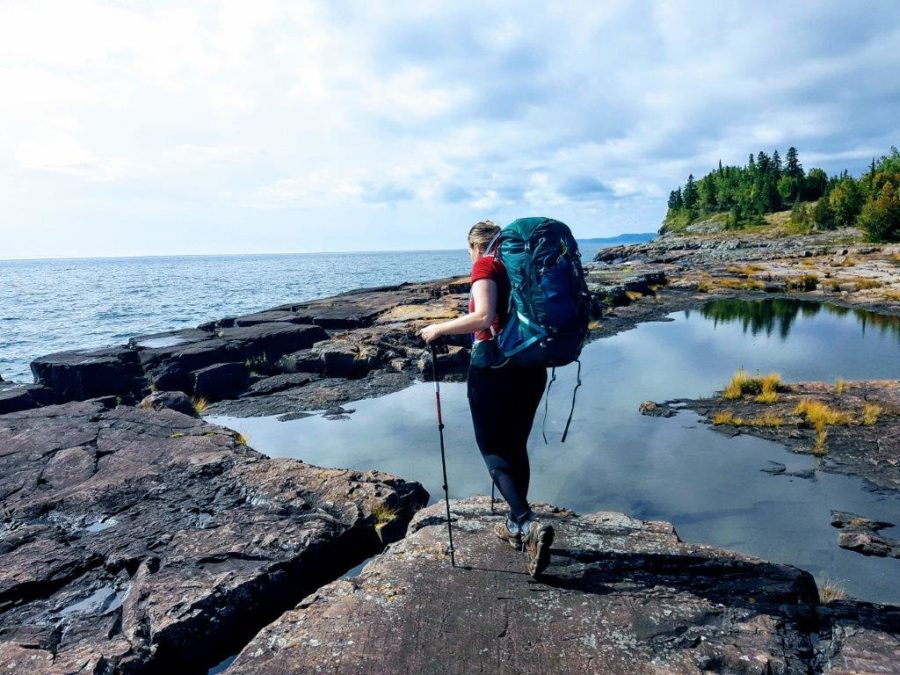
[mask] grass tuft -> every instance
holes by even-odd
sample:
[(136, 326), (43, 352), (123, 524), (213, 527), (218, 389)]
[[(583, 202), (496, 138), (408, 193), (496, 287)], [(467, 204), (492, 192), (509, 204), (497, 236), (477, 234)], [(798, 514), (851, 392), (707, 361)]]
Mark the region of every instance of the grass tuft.
[(744, 266), (730, 266), (725, 269), (730, 274), (737, 276), (741, 276), (749, 279), (755, 273), (763, 270), (764, 267), (754, 264), (749, 264)]
[(378, 503), (372, 510), (372, 514), (375, 518), (376, 524), (376, 528), (382, 527), (395, 519), (397, 515), (397, 510), (384, 503)]
[(862, 417), (862, 422), (864, 425), (871, 426), (876, 424), (879, 417), (883, 411), (882, 407), (876, 404), (870, 403), (866, 403), (863, 408)]
[(755, 402), (768, 405), (773, 404), (778, 401), (778, 396), (777, 392), (773, 390), (769, 391), (764, 390), (763, 392), (754, 398)]
[(830, 408), (827, 404), (811, 399), (804, 399), (797, 404), (793, 411), (793, 414), (803, 416), (818, 432), (828, 426), (838, 426), (847, 425), (852, 422), (852, 417), (848, 413)]
[(238, 434), (234, 436), (235, 441), (240, 444), (243, 445), (249, 445), (249, 442), (247, 438), (244, 434), (240, 433), (238, 433)]
[(715, 413), (712, 420), (714, 425), (716, 426), (728, 424), (732, 424), (734, 418), (733, 411), (726, 410)]
[(759, 416), (750, 420), (748, 425), (756, 427), (778, 427), (784, 425), (784, 418), (771, 412), (766, 412)]
[(821, 603), (826, 604), (847, 598), (847, 593), (843, 587), (830, 579), (826, 578), (818, 585), (819, 599)]
[(824, 427), (818, 428), (817, 427), (815, 443), (812, 449), (812, 454), (818, 457), (824, 456), (827, 452), (826, 448), (827, 434), (828, 436), (827, 428), (823, 426)]
[(774, 372), (762, 377), (751, 377), (744, 368), (740, 368), (733, 376), (723, 393), (723, 397), (728, 400), (737, 399), (744, 395), (756, 395), (755, 402), (770, 404), (778, 401), (777, 392), (783, 386), (780, 375)]
[(846, 381), (838, 377), (835, 381), (835, 392), (836, 396), (841, 396), (846, 388)]
[(192, 400), (192, 404), (196, 414), (200, 414), (207, 408), (208, 404), (205, 398), (201, 397)]

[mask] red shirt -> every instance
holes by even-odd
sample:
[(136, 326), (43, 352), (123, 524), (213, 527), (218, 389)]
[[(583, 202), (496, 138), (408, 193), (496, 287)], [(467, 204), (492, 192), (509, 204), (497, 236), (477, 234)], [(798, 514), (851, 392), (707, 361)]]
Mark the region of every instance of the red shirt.
[[(472, 284), (481, 279), (488, 279), (494, 281), (497, 286), (497, 296), (496, 315), (492, 326), (495, 333), (499, 333), (507, 318), (510, 289), (510, 284), (505, 267), (502, 262), (489, 255), (479, 259), (472, 265), (471, 278)], [(472, 335), (475, 341), (491, 339), (492, 335), (490, 330), (486, 329), (477, 331)], [(470, 293), (469, 308), (470, 313), (474, 311), (474, 299)]]

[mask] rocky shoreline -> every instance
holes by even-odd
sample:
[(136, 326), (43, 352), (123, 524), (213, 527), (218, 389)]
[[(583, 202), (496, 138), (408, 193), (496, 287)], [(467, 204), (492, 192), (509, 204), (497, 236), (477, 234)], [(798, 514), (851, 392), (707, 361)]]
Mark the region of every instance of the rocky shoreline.
[[(525, 673), (562, 670), (561, 653), (574, 669), (685, 672), (841, 672), (889, 667), (900, 658), (897, 609), (851, 602), (821, 605), (807, 573), (720, 550), (682, 543), (668, 524), (639, 522), (618, 513), (581, 517), (558, 509), (546, 511), (566, 534), (557, 554), (559, 578), (544, 585), (529, 584), (489, 541), (483, 501), (466, 499), (455, 506), (461, 553), (481, 581), (447, 573), (440, 514), (429, 508), (415, 517), (412, 533), (370, 564), (360, 580), (333, 582), (284, 615), (303, 597), (405, 534), (407, 522), (428, 497), (420, 486), (383, 473), (322, 469), (294, 461), (269, 459), (250, 449), (236, 433), (197, 419), (200, 414), (293, 418), (314, 413), (341, 416), (341, 403), (396, 391), (430, 375), (430, 357), (416, 334), (420, 326), (458, 315), (467, 304), (467, 277), (354, 291), (312, 302), (287, 304), (186, 329), (136, 337), (117, 347), (59, 352), (33, 361), (34, 384), (0, 383), (0, 667), (35, 672), (199, 672), (238, 648), (270, 622), (232, 667), (235, 672), (273, 672), (274, 668), (347, 672), (341, 664), (364, 663), (368, 672), (406, 667), (454, 669), (438, 654), (440, 631), (454, 615), (466, 637), (443, 655), (467, 664), (508, 663), (511, 633), (530, 656)], [(682, 311), (702, 307), (710, 298), (808, 298), (900, 317), (900, 247), (869, 247), (840, 232), (802, 238), (662, 237), (652, 243), (604, 250), (587, 269), (593, 304), (592, 340)], [(834, 433), (834, 466), (879, 476), (884, 489), (897, 489), (897, 435), (880, 433), (875, 451), (854, 455), (855, 426), (845, 443)], [(463, 379), (469, 358), (464, 335), (439, 357), (442, 376)], [(544, 646), (535, 630), (548, 623), (559, 628)], [(578, 618), (601, 626), (590, 635), (572, 622)], [(469, 629), (484, 623), (486, 639), (471, 641)]]
[(388, 542), (402, 537), (413, 513), (428, 501), (428, 493), (420, 486), (383, 473), (320, 468), (293, 460), (268, 458), (247, 447), (236, 433), (171, 410), (148, 410), (127, 406), (110, 408), (95, 400), (40, 408), (0, 416), (0, 665), (5, 672), (110, 673), (203, 672), (309, 593), (379, 551)]

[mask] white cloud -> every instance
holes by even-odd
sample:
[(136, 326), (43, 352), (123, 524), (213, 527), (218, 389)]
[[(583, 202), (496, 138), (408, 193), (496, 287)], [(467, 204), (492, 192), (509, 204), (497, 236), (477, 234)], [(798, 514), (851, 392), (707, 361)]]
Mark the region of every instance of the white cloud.
[[(104, 232), (140, 212), (162, 241), (177, 242), (186, 221), (194, 225), (199, 242), (215, 242), (223, 219), (235, 230), (268, 228), (270, 246), (292, 247), (291, 218), (329, 213), (330, 248), (440, 247), (457, 241), (442, 223), (492, 214), (499, 220), (536, 211), (563, 216), (596, 234), (655, 229), (665, 209), (664, 197), (688, 173), (703, 174), (719, 160), (742, 163), (750, 152), (797, 144), (804, 165), (856, 170), (898, 138), (900, 6), (886, 3), (870, 14), (849, 5), (638, 2), (496, 5), (472, 2), (383, 3), (319, 3), (282, 0), (129, 3), (74, 0), (40, 3), (12, 0), (0, 6), (0, 177), (9, 188), (0, 203), (0, 223), (23, 225), (3, 243), (21, 254), (40, 255), (49, 230), (77, 222)], [(147, 239), (125, 232), (122, 246), (143, 247)]]

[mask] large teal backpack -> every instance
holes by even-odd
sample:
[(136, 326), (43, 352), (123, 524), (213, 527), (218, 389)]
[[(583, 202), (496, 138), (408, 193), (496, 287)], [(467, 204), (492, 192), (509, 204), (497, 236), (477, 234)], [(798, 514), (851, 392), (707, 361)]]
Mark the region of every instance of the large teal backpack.
[[(568, 226), (556, 220), (542, 217), (519, 218), (503, 228), (497, 238), (495, 254), (505, 266), (511, 285), (507, 321), (496, 338), (497, 345), (506, 365), (541, 366), (553, 368), (554, 372), (548, 387), (555, 380), (555, 368), (577, 361), (589, 330), (591, 298), (586, 284), (577, 243)], [(581, 383), (579, 362), (576, 390)], [(566, 437), (571, 417), (571, 412), (562, 439)]]
[(577, 243), (566, 224), (550, 218), (532, 217), (518, 219), (505, 227), (498, 236), (495, 254), (504, 265), (508, 274), (511, 288), (507, 321), (496, 339), (500, 352), (513, 365), (531, 365), (549, 367), (563, 366), (577, 360), (588, 332), (590, 309), (590, 297), (585, 280)]

